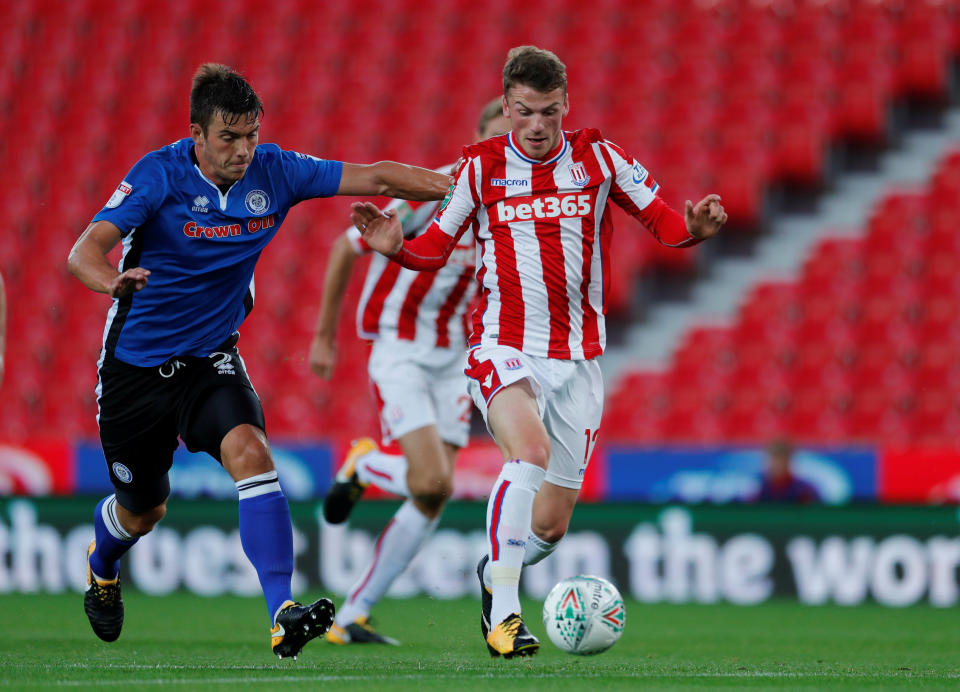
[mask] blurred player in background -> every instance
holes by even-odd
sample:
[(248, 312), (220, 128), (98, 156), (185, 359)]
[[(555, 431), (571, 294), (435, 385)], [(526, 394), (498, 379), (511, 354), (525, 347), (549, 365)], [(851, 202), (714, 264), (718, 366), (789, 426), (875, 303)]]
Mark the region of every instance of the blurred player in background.
[[(112, 296), (99, 365), (98, 395), (100, 436), (115, 494), (101, 500), (94, 513), (95, 539), (90, 546), (85, 611), (98, 638), (113, 642), (120, 634), (124, 616), (117, 568), (120, 557), (164, 516), (169, 489), (168, 473), (179, 434), (190, 451), (205, 451), (218, 460), (234, 479), (239, 495), (239, 528), (243, 549), (258, 573), (271, 621), (271, 647), (280, 658), (297, 655), (308, 640), (325, 632), (333, 620), (333, 604), (326, 598), (305, 606), (291, 600), (293, 549), (289, 508), (277, 477), (266, 436), (263, 411), (237, 349), (238, 328), (254, 305), (254, 265), (292, 206), (305, 199), (338, 195), (387, 195), (420, 200), (440, 199), (449, 189), (450, 176), (387, 161), (365, 166), (318, 159), (267, 144), (258, 146), (262, 103), (243, 77), (222, 64), (202, 64), (194, 77), (190, 98), (190, 136), (145, 156), (132, 169), (75, 244), (68, 259), (71, 272), (90, 289)], [(121, 241), (124, 249), (118, 273), (105, 256)]]
[[(407, 499), (379, 536), (373, 560), (338, 611), (335, 622), (325, 638), (337, 644), (396, 641), (373, 630), (368, 614), (435, 529), (444, 505), (451, 493), (456, 454), (468, 441), (472, 405), (463, 371), (466, 363), (466, 310), (475, 296), (476, 251), (473, 236), (464, 236), (454, 251), (457, 257), (435, 271), (418, 272), (400, 267), (378, 254), (371, 259), (357, 313), (358, 335), (373, 342), (369, 363), (369, 373), (379, 408), (383, 444), (398, 442), (403, 454), (382, 452), (370, 437), (355, 442), (324, 501), (324, 517), (332, 524), (343, 523), (367, 486), (371, 484)], [(341, 302), (356, 257), (370, 251), (353, 225), (334, 244), (328, 263), (316, 333), (310, 347), (310, 365), (316, 374), (329, 379), (336, 363), (336, 333)], [(432, 222), (440, 204), (396, 202), (388, 207), (400, 216), (405, 237), (420, 235)], [(474, 141), (506, 133), (511, 128), (498, 97), (483, 109)]]
[(812, 484), (794, 474), (792, 466), (794, 447), (789, 439), (781, 438), (772, 441), (766, 448), (766, 464), (758, 491), (750, 500), (758, 502), (782, 502), (803, 504), (820, 502), (821, 498), (818, 491)]
[(481, 629), (491, 655), (511, 657), (536, 653), (539, 643), (522, 621), (518, 590), (522, 565), (536, 563), (552, 552), (566, 532), (590, 455), (599, 433), (604, 388), (597, 359), (605, 347), (604, 294), (612, 231), (608, 206), (611, 200), (638, 219), (664, 246), (689, 247), (717, 233), (727, 218), (717, 195), (709, 195), (695, 205), (687, 201), (683, 217), (656, 196), (658, 185), (639, 163), (592, 128), (564, 133), (560, 123), (569, 110), (565, 66), (554, 54), (528, 45), (511, 50), (503, 72), (503, 112), (511, 119), (512, 133), (467, 147), (455, 175), (455, 187), (435, 223), (421, 236), (405, 242), (397, 213), (355, 202), (353, 218), (368, 245), (406, 267), (423, 270), (441, 267), (465, 232), (473, 232), (479, 245), (480, 302), (474, 315), (468, 371), (471, 393), (506, 461), (490, 495), (487, 512), (488, 553), (478, 564), (482, 601)]

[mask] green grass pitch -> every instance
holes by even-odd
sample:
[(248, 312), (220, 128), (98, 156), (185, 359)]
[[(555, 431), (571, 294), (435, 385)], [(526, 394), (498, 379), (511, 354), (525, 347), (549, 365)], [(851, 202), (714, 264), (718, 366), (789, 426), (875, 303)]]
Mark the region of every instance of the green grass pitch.
[(276, 660), (269, 651), (265, 608), (260, 599), (208, 598), (182, 594), (156, 598), (133, 592), (126, 594), (126, 622), (119, 642), (103, 644), (90, 631), (79, 594), (0, 596), (0, 687), (8, 689), (130, 689), (225, 690), (230, 688), (372, 690), (477, 690), (516, 689), (545, 690), (640, 689), (649, 690), (702, 688), (755, 689), (932, 689), (960, 687), (960, 620), (956, 611), (921, 607), (899, 610), (876, 607), (806, 607), (784, 601), (748, 608), (725, 605), (651, 605), (628, 602), (626, 633), (613, 649), (596, 657), (575, 657), (560, 652), (545, 638), (539, 618), (540, 603), (528, 602), (524, 605), (532, 630), (544, 640), (540, 655), (530, 659), (490, 659), (479, 636), (479, 600), (440, 601), (424, 598), (384, 601), (375, 612), (379, 628), (404, 642), (401, 647), (338, 647), (322, 641), (310, 642), (297, 662)]

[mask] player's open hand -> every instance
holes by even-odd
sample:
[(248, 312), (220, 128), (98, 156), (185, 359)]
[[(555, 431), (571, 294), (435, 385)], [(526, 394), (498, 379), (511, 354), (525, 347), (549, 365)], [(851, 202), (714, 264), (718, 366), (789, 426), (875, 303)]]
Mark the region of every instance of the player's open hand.
[(685, 219), (688, 232), (696, 238), (704, 239), (714, 236), (726, 222), (728, 217), (720, 201), (719, 195), (709, 194), (694, 206), (690, 200), (686, 200), (685, 213)]
[(361, 233), (364, 240), (370, 248), (387, 256), (395, 255), (400, 249), (403, 243), (402, 223), (394, 210), (390, 209), (382, 211), (374, 204), (367, 202), (356, 202), (352, 204), (351, 221)]
[(111, 297), (120, 298), (144, 288), (147, 284), (151, 272), (141, 267), (136, 267), (127, 270), (115, 277), (110, 283), (108, 292)]
[(337, 359), (336, 345), (332, 340), (324, 338), (319, 335), (315, 335), (311, 342), (308, 359), (311, 371), (315, 374), (326, 380), (331, 380), (334, 371)]

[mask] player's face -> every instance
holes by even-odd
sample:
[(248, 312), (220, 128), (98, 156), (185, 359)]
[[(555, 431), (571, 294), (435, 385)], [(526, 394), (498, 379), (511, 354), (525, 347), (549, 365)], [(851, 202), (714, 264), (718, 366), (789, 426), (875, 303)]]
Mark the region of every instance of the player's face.
[(231, 184), (243, 177), (253, 158), (259, 137), (260, 123), (259, 118), (252, 120), (242, 117), (235, 122), (225, 123), (222, 113), (217, 112), (207, 129), (205, 135), (198, 123), (191, 123), (191, 135), (195, 143), (195, 150), (202, 173), (217, 185)]
[(476, 141), (479, 142), (497, 136), (505, 134), (511, 130), (511, 122), (507, 116), (499, 115), (485, 122), (483, 129), (476, 134)]
[(562, 118), (569, 110), (567, 95), (561, 87), (545, 93), (524, 85), (516, 85), (503, 97), (504, 115), (510, 118), (514, 140), (530, 158), (540, 159), (556, 147), (560, 140)]

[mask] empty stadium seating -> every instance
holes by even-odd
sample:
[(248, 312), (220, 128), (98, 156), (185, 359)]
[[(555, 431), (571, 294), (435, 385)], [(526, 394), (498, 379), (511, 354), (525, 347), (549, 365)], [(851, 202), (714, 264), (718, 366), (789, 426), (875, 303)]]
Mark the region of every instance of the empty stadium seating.
[[(0, 437), (96, 435), (95, 360), (108, 300), (84, 290), (63, 268), (71, 244), (139, 155), (187, 133), (187, 92), (191, 74), (200, 61), (224, 61), (245, 71), (265, 99), (264, 140), (328, 157), (362, 162), (390, 157), (432, 167), (453, 159), (470, 138), (479, 108), (500, 89), (498, 74), (508, 47), (531, 42), (554, 50), (568, 63), (571, 83), (570, 127), (597, 126), (650, 168), (674, 208), (711, 191), (723, 194), (734, 228), (749, 228), (762, 220), (764, 191), (776, 181), (816, 182), (823, 178), (827, 146), (839, 136), (883, 141), (890, 104), (903, 97), (945, 98), (950, 57), (960, 51), (960, 20), (951, 2), (786, 2), (645, 0), (550, 3), (547, 22), (538, 3), (339, 0), (317, 4), (308, 0), (220, 3), (152, 0), (21, 0), (0, 3), (0, 119), (8, 136), (0, 139), (0, 198), (10, 221), (0, 252), (10, 303), (7, 366), (0, 408)], [(733, 439), (783, 426), (801, 436), (863, 436), (880, 424), (880, 434), (934, 436), (957, 417), (942, 397), (924, 389), (960, 376), (934, 344), (951, 332), (952, 302), (960, 293), (953, 269), (960, 246), (945, 200), (960, 193), (960, 153), (941, 167), (928, 192), (890, 199), (875, 215), (866, 241), (834, 241), (821, 246), (798, 285), (759, 285), (744, 308), (733, 336), (713, 331), (690, 334), (669, 375), (630, 376), (613, 395), (607, 430), (642, 439)], [(352, 435), (368, 432), (375, 422), (365, 383), (366, 348), (343, 325), (340, 370), (331, 384), (309, 374), (305, 361), (327, 248), (346, 223), (346, 201), (312, 202), (293, 212), (258, 268), (258, 303), (240, 342), (275, 435)], [(634, 281), (652, 268), (690, 273), (698, 253), (665, 250), (619, 215), (609, 306), (614, 319), (635, 313)], [(909, 362), (888, 378), (875, 363), (836, 362), (842, 347), (853, 350), (866, 338)], [(861, 377), (882, 390), (869, 409), (845, 398)], [(825, 333), (835, 351), (809, 354), (801, 339)], [(360, 289), (355, 280), (343, 312), (350, 315)], [(897, 289), (888, 301), (878, 294), (888, 282)], [(903, 329), (887, 329), (906, 313)], [(902, 235), (906, 225), (912, 239), (905, 250)], [(709, 391), (707, 405), (691, 393)], [(873, 300), (858, 309), (868, 287)], [(926, 384), (911, 397), (910, 382)]]
[[(655, 442), (677, 438), (702, 439), (716, 427), (716, 410), (720, 411), (723, 427), (720, 440), (760, 442), (781, 433), (809, 442), (913, 443), (956, 447), (960, 442), (960, 362), (958, 358), (960, 290), (955, 269), (960, 263), (960, 246), (945, 222), (958, 197), (942, 193), (960, 174), (960, 155), (956, 152), (944, 156), (929, 186), (918, 190), (893, 190), (874, 207), (863, 236), (827, 238), (818, 244), (796, 281), (758, 284), (744, 303), (731, 326), (690, 330), (664, 373), (630, 373), (621, 380), (610, 398), (608, 435)], [(678, 387), (662, 388), (662, 381), (684, 384)]]

